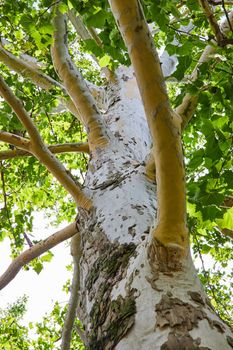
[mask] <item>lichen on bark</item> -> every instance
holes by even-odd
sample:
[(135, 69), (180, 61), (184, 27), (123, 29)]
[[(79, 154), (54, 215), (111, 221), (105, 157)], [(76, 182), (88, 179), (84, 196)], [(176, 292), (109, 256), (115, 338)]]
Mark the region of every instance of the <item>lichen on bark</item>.
[(89, 326), (85, 328), (88, 341), (85, 348), (91, 350), (114, 349), (115, 346), (134, 324), (134, 316), (136, 312), (136, 305), (134, 293), (134, 288), (133, 290), (129, 284), (124, 297), (120, 295), (114, 300), (111, 295), (113, 287), (125, 277), (130, 258), (135, 255), (136, 244), (132, 243), (128, 244), (111, 243), (101, 231), (98, 236), (101, 241), (101, 246), (99, 250), (98, 256), (90, 268), (86, 276), (84, 285), (87, 293), (89, 302), (93, 303), (89, 315)]

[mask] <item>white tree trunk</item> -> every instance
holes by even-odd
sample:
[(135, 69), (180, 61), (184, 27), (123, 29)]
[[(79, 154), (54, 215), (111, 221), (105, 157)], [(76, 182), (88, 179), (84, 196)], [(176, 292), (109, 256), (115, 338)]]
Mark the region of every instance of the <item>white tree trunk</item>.
[(156, 199), (156, 184), (145, 177), (145, 159), (151, 147), (151, 140), (143, 109), (132, 71), (122, 69), (118, 71), (119, 85), (111, 88), (105, 95), (106, 107), (106, 122), (112, 131), (112, 143), (107, 149), (99, 151), (98, 157), (91, 159), (86, 179), (94, 205), (90, 216), (80, 209), (77, 223), (82, 235), (82, 246), (83, 254), (80, 259), (80, 282), (78, 316), (83, 323), (88, 342), (86, 348), (92, 350), (114, 349), (119, 350), (155, 349), (168, 350), (193, 350), (198, 349), (225, 350), (233, 348), (233, 338), (228, 328), (217, 316), (207, 299), (200, 284), (190, 256), (188, 256), (184, 267), (173, 271), (162, 247), (151, 246), (150, 231), (155, 222), (157, 204)]

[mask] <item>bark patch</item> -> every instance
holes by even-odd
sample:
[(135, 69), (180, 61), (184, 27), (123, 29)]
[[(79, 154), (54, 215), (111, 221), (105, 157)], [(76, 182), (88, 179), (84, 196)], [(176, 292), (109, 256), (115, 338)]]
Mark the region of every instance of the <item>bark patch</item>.
[(91, 312), (92, 326), (92, 330), (89, 335), (89, 343), (87, 347), (88, 350), (109, 350), (114, 349), (115, 345), (119, 342), (130, 329), (134, 323), (134, 315), (136, 312), (136, 304), (134, 296), (133, 295), (133, 290), (131, 294), (124, 298), (120, 296), (115, 300), (111, 302), (109, 298), (108, 291), (104, 296), (103, 301), (94, 305)]
[(188, 291), (188, 293), (193, 301), (204, 306), (205, 304), (205, 303), (200, 293), (193, 291)]
[(120, 244), (114, 244), (106, 243), (101, 250), (102, 251), (99, 257), (95, 262), (90, 270), (86, 280), (85, 285), (88, 291), (90, 291), (95, 281), (99, 278), (100, 274), (103, 274), (104, 280), (107, 276), (107, 280), (113, 279), (116, 282), (117, 273), (119, 275), (117, 279), (121, 279), (122, 274), (128, 264), (130, 258), (133, 254), (137, 246), (133, 243), (127, 244), (118, 245)]
[(111, 300), (111, 292), (114, 285), (123, 278), (130, 258), (135, 253), (136, 245), (132, 243), (119, 245), (117, 242), (113, 244), (106, 242), (100, 253), (100, 255), (93, 265), (86, 279), (85, 286), (89, 293), (89, 298), (95, 300), (95, 301), (90, 312), (91, 327), (87, 337), (88, 339), (87, 350), (109, 350), (114, 349), (115, 346), (134, 324), (134, 316), (136, 312), (136, 306), (134, 293), (135, 291), (128, 286), (125, 297), (118, 296), (116, 300)]
[(207, 316), (206, 313), (200, 308), (194, 306), (188, 303), (183, 302), (177, 298), (173, 298), (167, 295), (163, 295), (160, 302), (156, 306), (157, 318), (156, 327), (159, 327), (161, 329), (168, 326), (175, 329), (185, 333), (192, 330), (193, 328), (198, 326), (198, 321), (208, 317)]
[(160, 302), (156, 306), (157, 320), (155, 328), (164, 329), (168, 327), (172, 329), (168, 336), (168, 340), (161, 346), (161, 350), (212, 350), (208, 348), (200, 346), (201, 342), (199, 338), (195, 339), (192, 338), (189, 333), (193, 328), (198, 326), (198, 322), (204, 319), (208, 319), (206, 313), (202, 309), (202, 305), (195, 307), (188, 303), (184, 302), (177, 298), (173, 298), (169, 295), (163, 295)]
[(199, 346), (200, 342), (200, 340), (198, 337), (195, 341), (190, 335), (182, 335), (178, 336), (173, 334), (174, 333), (169, 333), (167, 342), (165, 343), (161, 346), (161, 350), (211, 350), (210, 348), (206, 347)]
[(175, 246), (164, 247), (158, 240), (154, 239), (153, 240), (148, 249), (148, 259), (151, 266), (152, 270), (156, 269), (157, 272), (167, 273), (171, 274), (170, 273), (174, 271), (179, 271), (183, 269), (184, 260), (181, 255), (184, 253), (180, 251), (180, 255), (179, 252), (178, 248)]

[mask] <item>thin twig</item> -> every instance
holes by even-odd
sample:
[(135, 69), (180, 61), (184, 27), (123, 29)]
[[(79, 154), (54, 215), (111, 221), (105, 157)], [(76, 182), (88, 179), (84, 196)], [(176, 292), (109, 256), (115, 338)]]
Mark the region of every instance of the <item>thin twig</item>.
[(51, 130), (51, 132), (54, 138), (55, 142), (59, 143), (58, 142), (58, 139), (56, 134), (53, 128), (53, 127), (49, 114), (48, 115), (47, 111), (45, 111), (45, 114), (48, 120)]
[[(83, 152), (89, 154), (89, 146), (87, 142), (82, 143), (82, 142), (78, 143), (74, 143), (60, 144), (47, 146), (51, 153), (55, 154), (68, 153), (72, 152), (77, 153), (81, 153)], [(12, 150), (0, 151), (0, 160), (4, 160), (9, 159), (23, 157), (33, 156), (35, 155), (31, 153), (20, 149), (16, 149)]]
[(4, 172), (3, 168), (4, 169), (2, 161), (0, 162), (1, 172), (1, 176), (2, 188), (4, 203), (4, 207), (6, 211), (7, 209), (7, 197), (5, 187), (5, 183)]
[(55, 1), (51, 4), (48, 6), (47, 7), (39, 16), (39, 18), (43, 16), (48, 10), (54, 6), (55, 6), (61, 2), (61, 0), (56, 0), (58, 1)]
[[(182, 120), (182, 129), (186, 129), (185, 128), (193, 116), (195, 112), (197, 107), (199, 94), (195, 95), (191, 95), (190, 93), (187, 93), (184, 97), (180, 105), (176, 107), (175, 111), (181, 116)], [(201, 65), (206, 62), (210, 61), (211, 57), (212, 57), (216, 50), (216, 44), (214, 47), (214, 42), (212, 42), (212, 45), (207, 45), (201, 55), (191, 75), (190, 79), (193, 83), (198, 77), (198, 70)], [(220, 23), (220, 27), (221, 31), (225, 37), (227, 35), (230, 29), (228, 22), (225, 20)], [(233, 11), (231, 11), (229, 15), (230, 20), (232, 23), (233, 19)]]
[(187, 31), (180, 29), (178, 29), (169, 24), (170, 25), (166, 25), (170, 28), (179, 33), (193, 37), (201, 40), (206, 42), (207, 40), (208, 42), (208, 39), (202, 36), (198, 36), (198, 35), (190, 33)]
[(224, 0), (221, 1), (222, 7), (223, 9), (228, 23), (230, 30), (233, 31), (231, 21), (230, 21), (228, 13), (225, 7), (225, 3)]

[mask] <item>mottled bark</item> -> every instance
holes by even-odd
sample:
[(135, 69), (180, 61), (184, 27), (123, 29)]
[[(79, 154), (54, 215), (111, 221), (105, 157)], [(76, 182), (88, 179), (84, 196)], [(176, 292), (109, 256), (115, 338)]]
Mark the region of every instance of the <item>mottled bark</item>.
[(104, 350), (108, 349), (125, 350), (162, 350), (200, 349), (207, 350), (231, 349), (232, 336), (227, 326), (218, 318), (204, 293), (199, 281), (190, 255), (186, 256), (185, 264), (176, 266), (172, 264), (167, 250), (158, 243), (153, 245), (153, 229), (156, 225), (157, 202), (155, 194), (157, 185), (147, 177), (144, 160), (151, 146), (150, 132), (145, 122), (145, 115), (132, 73), (128, 70), (118, 70), (119, 84), (115, 91), (115, 100), (106, 114), (105, 121), (117, 140), (91, 160), (86, 178), (86, 184), (90, 190), (89, 194), (94, 205), (89, 213), (83, 210), (79, 211), (77, 224), (81, 233), (80, 282), (77, 313), (84, 327), (87, 350)]

